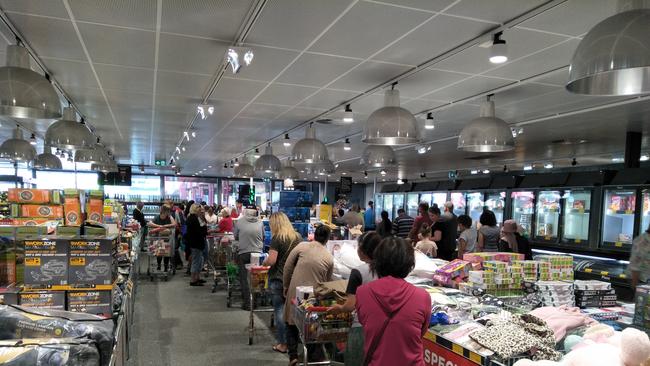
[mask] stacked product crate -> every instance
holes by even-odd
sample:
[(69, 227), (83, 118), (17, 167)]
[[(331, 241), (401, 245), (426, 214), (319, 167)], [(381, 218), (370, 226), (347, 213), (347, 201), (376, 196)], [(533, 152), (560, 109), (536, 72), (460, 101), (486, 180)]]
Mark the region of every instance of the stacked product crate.
[(55, 190), (31, 189), (12, 188), (8, 190), (7, 198), (10, 203), (10, 209), (13, 225), (22, 226), (45, 225), (51, 223), (51, 226), (56, 226), (61, 223), (63, 216), (63, 206), (61, 203), (61, 196), (59, 191)]

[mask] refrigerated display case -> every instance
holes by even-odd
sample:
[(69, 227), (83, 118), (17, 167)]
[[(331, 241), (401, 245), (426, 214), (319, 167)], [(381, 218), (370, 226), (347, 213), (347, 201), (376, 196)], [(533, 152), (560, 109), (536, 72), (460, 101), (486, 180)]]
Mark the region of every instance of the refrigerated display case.
[(535, 206), (534, 205), (535, 195), (533, 191), (515, 191), (511, 193), (511, 203), (512, 201), (511, 217), (522, 227), (524, 236), (530, 236), (532, 233), (532, 226)]
[(589, 190), (568, 190), (563, 193), (564, 203), (562, 234), (562, 241), (571, 244), (589, 245), (589, 234), (592, 192)]
[[(394, 204), (393, 201), (394, 195), (392, 194), (385, 194), (384, 197), (383, 211), (387, 211), (390, 219), (390, 217), (392, 213), (394, 208)], [(379, 215), (375, 217), (378, 218), (376, 219), (380, 220), (381, 215)]]
[(380, 218), (381, 213), (384, 209), (384, 194), (376, 194), (375, 197), (374, 204), (375, 212), (375, 216), (376, 218)]
[(605, 189), (602, 237), (602, 246), (607, 248), (622, 249), (630, 249), (634, 234), (636, 210), (636, 206), (637, 190), (632, 188), (630, 189)]
[(556, 243), (559, 239), (559, 229), (561, 209), (561, 192), (556, 190), (545, 190), (541, 191), (538, 191), (537, 196), (535, 231), (535, 235), (536, 240)]
[(482, 213), (484, 209), (485, 204), (484, 199), (484, 194), (481, 192), (468, 192), (467, 195), (467, 203), (469, 214), (472, 220), (473, 224), (478, 222)]
[(641, 197), (642, 199), (642, 204), (641, 223), (638, 232), (638, 236), (644, 232), (650, 228), (650, 189), (643, 189)]
[[(432, 202), (432, 197), (433, 197), (431, 193), (424, 193), (420, 195), (420, 203), (427, 203), (430, 207)], [(411, 216), (414, 217), (416, 216)], [(417, 217), (417, 214), (416, 215)]]
[(408, 195), (407, 193), (406, 211), (407, 215), (414, 218), (417, 216), (419, 203), (420, 203), (419, 198), (419, 194), (417, 193), (409, 193)]
[(447, 202), (447, 192), (436, 192), (432, 193), (432, 199), (429, 206), (433, 206), (433, 204), (437, 204), (437, 205), (441, 210), (442, 212), (445, 203)]
[(403, 194), (395, 194), (393, 197), (393, 210), (388, 212), (389, 213), (389, 217), (391, 221), (398, 216), (397, 211), (404, 208), (404, 203), (405, 195)]
[(452, 202), (453, 206), (454, 207), (453, 212), (456, 216), (465, 215), (466, 213), (466, 193), (464, 192), (454, 192), (450, 193), (450, 201)]
[(504, 215), (506, 200), (506, 194), (505, 190), (500, 192), (489, 192), (486, 194), (485, 207), (494, 212), (498, 224), (501, 225), (504, 220)]

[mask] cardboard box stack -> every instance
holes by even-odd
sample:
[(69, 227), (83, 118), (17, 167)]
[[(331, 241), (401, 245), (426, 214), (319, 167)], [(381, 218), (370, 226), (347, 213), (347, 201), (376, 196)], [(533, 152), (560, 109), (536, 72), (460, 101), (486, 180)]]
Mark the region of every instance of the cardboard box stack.
[(562, 305), (575, 306), (574, 284), (572, 282), (558, 281), (539, 281), (536, 283), (539, 294), (542, 296), (543, 306), (552, 306), (556, 307)]
[(575, 292), (576, 306), (582, 308), (595, 307), (600, 308), (604, 307), (617, 306), (617, 296), (615, 290), (611, 288), (611, 283), (600, 281), (585, 281), (577, 280), (574, 282), (575, 288)]
[(483, 270), (469, 271), (469, 282), (461, 286), (462, 290), (467, 293), (471, 293), (476, 289), (484, 290), (483, 292), (497, 296), (517, 296), (522, 294), (523, 269), (521, 265), (512, 264), (502, 261), (491, 260), (482, 262)]
[[(545, 281), (549, 279), (553, 281), (572, 281), (574, 278), (573, 257), (569, 255), (540, 255), (535, 257), (535, 259), (542, 262), (547, 263), (540, 266), (540, 279)], [(549, 275), (546, 275), (547, 267)]]
[(99, 222), (103, 222), (104, 204), (104, 196), (103, 191), (91, 190), (87, 194), (85, 211), (87, 215), (87, 219), (92, 221)]
[(63, 207), (61, 204), (61, 196), (59, 190), (28, 189), (11, 188), (8, 191), (7, 198), (10, 203), (10, 211), (12, 219), (12, 224), (20, 226), (25, 225), (43, 225), (51, 223), (51, 226), (56, 226), (61, 220), (63, 216)]
[(447, 287), (458, 288), (460, 283), (464, 282), (468, 276), (472, 265), (467, 261), (456, 259), (437, 269), (433, 277), (433, 281), (438, 285)]
[(65, 226), (80, 226), (82, 223), (81, 206), (80, 195), (80, 191), (76, 189), (65, 189), (64, 192), (64, 204)]
[(504, 262), (509, 264), (515, 261), (523, 261), (525, 257), (524, 254), (515, 253), (507, 252), (479, 252), (475, 253), (465, 253), (462, 259), (471, 263), (474, 270), (479, 270), (483, 269), (483, 262), (488, 261), (499, 261)]

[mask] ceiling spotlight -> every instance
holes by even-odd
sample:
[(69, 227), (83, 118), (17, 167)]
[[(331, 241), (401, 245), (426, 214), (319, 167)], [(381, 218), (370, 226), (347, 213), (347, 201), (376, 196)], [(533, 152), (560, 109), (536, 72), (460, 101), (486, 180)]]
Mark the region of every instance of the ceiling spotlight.
[(180, 155), (180, 151), (181, 152), (179, 147), (177, 145), (176, 150)]
[(212, 169), (212, 165), (209, 165), (208, 168), (211, 169)]
[(620, 157), (613, 157), (611, 162), (618, 163), (624, 162), (624, 158)]
[(485, 169), (481, 172), (484, 174), (489, 174), (490, 172), (490, 170), (489, 169)]
[(342, 120), (346, 123), (353, 123), (354, 121), (354, 117), (350, 104), (347, 104), (345, 108), (344, 115)]
[(643, 162), (650, 160), (650, 156), (648, 154), (645, 154), (641, 155), (641, 156), (639, 160)]
[(226, 60), (231, 67), (233, 73), (235, 74), (239, 72), (242, 66), (246, 65), (246, 66), (250, 65), (253, 59), (254, 55), (253, 51), (250, 49), (242, 47), (230, 47), (227, 51), (226, 56)]
[(346, 138), (344, 144), (344, 149), (345, 151), (349, 151), (351, 150), (351, 146), (349, 138)]
[[(214, 113), (214, 106), (206, 104), (202, 104), (197, 106), (197, 112), (201, 117), (203, 120)], [(192, 134), (194, 138), (195, 136), (195, 132), (193, 132)]]
[(492, 45), (490, 49), (490, 57), (489, 59), (491, 63), (498, 64), (506, 62), (508, 60), (507, 53), (507, 48), (506, 41), (501, 39), (502, 32), (498, 32), (493, 35), (493, 41)]
[(345, 172), (340, 173), (343, 175), (347, 175), (347, 173)]
[(471, 170), (470, 173), (471, 174), (473, 175), (478, 174), (478, 170)]
[(32, 133), (30, 139), (29, 138), (29, 143), (32, 145), (36, 145), (37, 143), (36, 138), (34, 133)]
[(525, 171), (529, 171), (533, 169), (533, 166), (529, 164), (525, 165), (523, 167), (524, 172)]
[(420, 172), (420, 178), (426, 178), (426, 173), (422, 172), (421, 174)]
[(387, 174), (385, 170), (381, 170), (380, 173), (383, 177), (384, 176)]
[(506, 172), (506, 174), (509, 170), (506, 164), (505, 166), (504, 164), (503, 168), (503, 172)]
[(399, 185), (403, 185), (404, 183), (404, 181), (400, 178), (399, 178), (396, 183)]
[(427, 146), (421, 145), (416, 147), (416, 152), (417, 150), (418, 154), (425, 154), (427, 151)]
[(228, 168), (228, 164), (226, 163), (225, 162), (223, 168), (226, 169)]
[(260, 156), (259, 148), (255, 148), (254, 155), (253, 155), (255, 159), (259, 158)]
[(571, 162), (572, 167), (573, 166), (576, 166), (578, 164), (576, 158), (574, 157)]
[(515, 138), (519, 135), (520, 135), (524, 133), (524, 131), (523, 127), (512, 127), (511, 130), (513, 138)]
[(364, 171), (364, 177), (366, 177), (367, 179), (368, 175), (367, 171)]
[[(192, 138), (196, 138), (196, 131), (192, 131), (191, 134)], [(209, 113), (212, 114), (212, 112)]]
[(186, 149), (184, 145), (182, 148), (183, 153), (185, 150), (186, 152)]
[(285, 133), (285, 135), (283, 143), (284, 146), (287, 147), (291, 146), (290, 138), (288, 133)]
[(183, 137), (187, 139), (187, 141), (190, 141), (190, 139), (189, 135), (187, 131), (184, 131), (183, 136)]
[(71, 151), (68, 155), (68, 157), (67, 161), (70, 162), (74, 162), (73, 155)]
[(238, 167), (240, 165), (238, 159), (239, 158), (235, 158), (233, 166), (234, 165), (236, 167)]
[(431, 114), (433, 113), (429, 112), (425, 120), (424, 128), (427, 130), (432, 130), (435, 128), (433, 115)]
[(553, 163), (549, 162), (544, 164), (544, 168), (548, 169), (552, 169), (553, 167)]

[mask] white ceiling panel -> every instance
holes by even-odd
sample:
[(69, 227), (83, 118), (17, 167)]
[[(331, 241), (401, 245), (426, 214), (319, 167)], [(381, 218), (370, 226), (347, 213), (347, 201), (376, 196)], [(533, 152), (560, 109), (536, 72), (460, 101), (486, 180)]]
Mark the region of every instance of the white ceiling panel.
[(60, 84), (72, 89), (79, 88), (98, 88), (98, 85), (89, 63), (82, 61), (67, 61), (56, 59), (45, 59), (46, 66), (52, 75)]
[(156, 20), (156, 0), (136, 0), (138, 1), (126, 0), (96, 1), (78, 0), (68, 0), (72, 12), (76, 20), (128, 27), (135, 27), (144, 29), (155, 30)]
[(569, 71), (567, 66), (566, 68), (550, 73), (536, 80), (535, 82), (552, 84), (564, 87), (568, 81)]
[[(254, 53), (254, 60), (250, 65), (243, 67), (235, 77), (249, 79), (264, 81), (272, 81), (299, 53), (294, 51), (258, 46), (251, 46)], [(230, 70), (228, 73), (231, 75)]]
[(430, 17), (431, 14), (413, 10), (374, 3), (362, 2), (357, 4), (332, 27), (310, 50), (315, 51), (346, 56), (366, 58), (387, 45)]
[(196, 98), (200, 98), (206, 90), (211, 80), (212, 77), (196, 75), (184, 74), (172, 72), (158, 71), (157, 76), (157, 94), (162, 95), (171, 95), (186, 96)]
[(196, 112), (196, 105), (200, 102), (199, 98), (194, 98), (185, 96), (169, 95), (156, 95), (156, 109), (160, 110), (176, 112)]
[[(180, 72), (213, 75), (217, 70), (225, 56), (228, 43), (212, 40), (165, 34), (161, 34), (159, 48), (159, 69)], [(153, 68), (153, 64), (148, 66)]]
[(370, 89), (389, 80), (394, 77), (410, 69), (410, 67), (378, 62), (367, 61), (362, 64), (328, 87), (335, 89), (339, 89), (362, 92)]
[(214, 114), (205, 120), (197, 120), (196, 125), (198, 128), (209, 127), (213, 131), (209, 134), (212, 136), (215, 132), (239, 113), (246, 104), (246, 102), (227, 100), (222, 100), (212, 99), (208, 102), (213, 105), (215, 108)]
[(323, 89), (300, 104), (300, 106), (313, 108), (328, 109), (343, 103), (352, 98), (358, 95), (358, 93), (354, 92), (341, 91), (337, 90)]
[(246, 108), (240, 115), (242, 117), (260, 119), (267, 121), (273, 119), (281, 114), (285, 112), (291, 107), (285, 106), (266, 104), (253, 103)]
[(453, 6), (445, 12), (451, 14), (494, 22), (500, 24), (512, 19), (525, 12), (545, 3), (547, 1), (541, 0), (491, 0), (487, 1), (483, 0), (464, 0)]
[(106, 107), (106, 103), (100, 89), (96, 88), (88, 88), (76, 87), (74, 88), (68, 88), (68, 93), (75, 103), (79, 105), (100, 106)]
[(454, 2), (454, 0), (380, 0), (374, 2), (379, 2), (387, 4), (392, 4), (396, 6), (408, 7), (420, 9), (427, 11), (437, 12), (442, 10)]
[(212, 97), (216, 99), (240, 101), (244, 101), (246, 102), (250, 100), (262, 90), (267, 84), (266, 82), (262, 82), (256, 81), (227, 78), (223, 77), (212, 95)]
[(277, 80), (278, 82), (311, 86), (322, 87), (361, 62), (353, 59), (313, 54), (303, 54), (300, 58), (287, 69)]
[(430, 69), (426, 69), (400, 81), (398, 85), (401, 95), (410, 98), (416, 98), (437, 89), (443, 88), (448, 85), (459, 81), (468, 77), (468, 75)]
[[(445, 104), (444, 102), (427, 100), (421, 99), (412, 99), (402, 104), (401, 106), (406, 109), (415, 114), (425, 110), (434, 108)], [(425, 118), (419, 115), (420, 119)]]
[(121, 67), (99, 64), (94, 64), (95, 69), (102, 85), (103, 89), (122, 90), (136, 92), (153, 93), (153, 70), (138, 68)]
[[(554, 35), (521, 29), (514, 28), (503, 33), (502, 39), (506, 40), (508, 49), (508, 56), (511, 61), (528, 55), (539, 50), (556, 44), (568, 38)], [(481, 73), (498, 66), (489, 62), (490, 48), (484, 48), (476, 45), (446, 59), (434, 65), (433, 67), (446, 70), (470, 73)]]
[(137, 93), (120, 91), (110, 90), (105, 90), (105, 93), (112, 108), (141, 108), (151, 110), (153, 101), (153, 94), (149, 93)]
[(455, 101), (472, 95), (484, 93), (495, 88), (509, 84), (511, 81), (480, 76), (475, 76), (453, 85), (434, 92), (429, 94), (423, 95), (422, 98), (444, 101)]
[(264, 103), (286, 105), (295, 105), (318, 90), (317, 88), (280, 84), (274, 83), (265, 90), (256, 100), (257, 102)]
[(375, 59), (405, 64), (418, 65), (446, 51), (485, 32), (494, 27), (493, 24), (464, 19), (442, 15), (439, 15), (375, 57)]
[(153, 68), (154, 62), (154, 52), (155, 34), (151, 32), (139, 31), (135, 30), (102, 26), (83, 23), (79, 23), (78, 25), (85, 44), (89, 52), (93, 62), (104, 63), (118, 65), (135, 66)]
[(540, 52), (512, 62), (507, 63), (503, 66), (493, 71), (487, 72), (486, 75), (493, 76), (516, 79), (521, 79), (560, 67), (569, 65), (571, 59), (574, 51), (580, 40), (573, 39)]
[(587, 32), (600, 21), (616, 13), (616, 8), (617, 2), (609, 0), (569, 0), (521, 24), (521, 26), (536, 29), (575, 36), (581, 35)]
[(39, 56), (87, 61), (73, 27), (69, 21), (47, 18), (28, 16), (11, 13), (7, 15), (13, 23), (20, 31), (25, 39), (33, 48), (37, 50)]
[(278, 47), (302, 50), (352, 2), (351, 0), (277, 0), (269, 3), (265, 8), (258, 22), (247, 39), (249, 43), (268, 45)]
[(325, 111), (321, 109), (303, 108), (298, 107), (290, 110), (285, 113), (279, 118), (285, 121), (293, 121), (297, 123), (306, 121), (313, 118), (318, 115)]
[(41, 15), (53, 17), (68, 18), (68, 14), (62, 1), (42, 0), (0, 0), (0, 6), (5, 10), (11, 12), (16, 12)]
[(209, 1), (201, 0), (167, 0), (163, 2), (161, 30), (166, 32), (206, 37), (229, 41), (234, 41), (237, 32), (253, 1), (249, 0), (213, 0)]
[(560, 87), (557, 87), (532, 83), (528, 83), (507, 90), (502, 92), (496, 93), (493, 99), (499, 107), (505, 107), (510, 104), (514, 103), (518, 103), (524, 100), (536, 97), (541, 95), (560, 90)]

